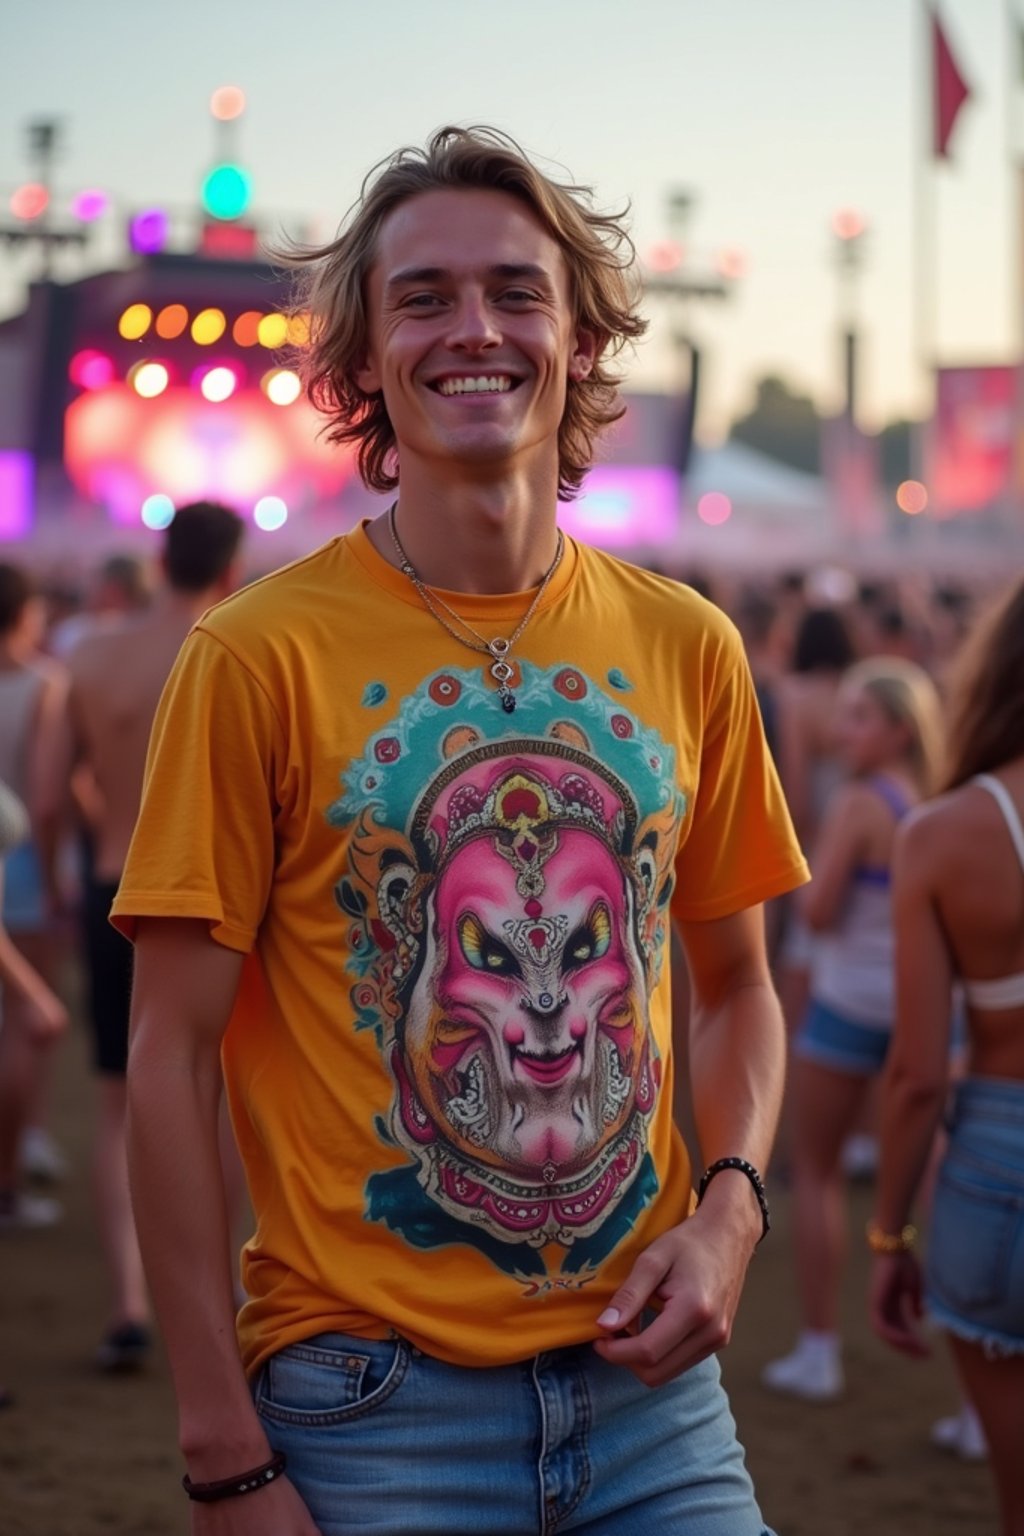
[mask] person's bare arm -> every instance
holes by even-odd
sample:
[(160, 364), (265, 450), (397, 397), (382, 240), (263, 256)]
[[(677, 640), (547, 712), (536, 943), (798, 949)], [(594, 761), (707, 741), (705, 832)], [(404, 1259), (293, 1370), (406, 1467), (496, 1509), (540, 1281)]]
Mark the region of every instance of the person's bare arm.
[(907, 822), (897, 835), (893, 869), (893, 916), (896, 934), (896, 980), (897, 1022), (883, 1079), (881, 1113), (881, 1163), (877, 1196), (876, 1218), (886, 1231), (898, 1231), (909, 1218), (939, 1124), (948, 1089), (952, 1008), (953, 964), (937, 913), (930, 876), (935, 833), (928, 814)]
[(72, 805), (70, 788), (73, 770), (80, 754), (80, 747), (73, 725), (71, 680), (59, 689), (49, 682), (44, 688), (33, 738), (33, 820), (46, 892), (51, 911), (58, 911), (62, 904), (58, 867), (58, 859), (61, 834)]
[[(897, 1022), (883, 1080), (881, 1106), (881, 1152), (875, 1211), (877, 1226), (886, 1234), (899, 1234), (910, 1217), (940, 1122), (948, 1088), (952, 1003), (953, 966), (936, 907), (931, 872), (935, 835), (931, 810), (906, 822), (896, 836), (893, 871), (893, 900), (896, 947)], [(872, 1323), (879, 1335), (895, 1347), (913, 1355), (928, 1352), (916, 1325), (922, 1313), (919, 1269), (912, 1254), (878, 1256), (873, 1266), (870, 1299)]]
[(867, 846), (871, 814), (876, 809), (869, 790), (861, 784), (849, 784), (838, 789), (832, 798), (811, 857), (812, 882), (799, 893), (797, 900), (798, 909), (805, 923), (814, 931), (825, 931), (835, 926), (841, 914), (856, 865), (863, 857)]
[[(728, 1156), (739, 1156), (763, 1171), (769, 1157), (781, 1102), (785, 1068), (785, 1033), (781, 1012), (770, 981), (764, 945), (763, 910), (758, 906), (719, 920), (679, 924), (694, 989), (689, 1048), (695, 1117), (702, 1157), (707, 1164)], [(663, 1304), (660, 1318), (632, 1337), (602, 1339), (594, 1346), (606, 1359), (626, 1366), (648, 1385), (658, 1385), (681, 1373), (728, 1342), (749, 1261), (762, 1231), (762, 1219), (752, 1187), (743, 1172), (727, 1170), (714, 1178), (698, 1211), (646, 1248), (598, 1324), (614, 1332), (630, 1327), (654, 1296)]]
[(44, 1042), (56, 1037), (66, 1028), (68, 1021), (67, 1009), (14, 944), (4, 926), (0, 922), (0, 984), (19, 995), (31, 1010), (31, 1027), (37, 1039)]
[[(239, 1475), (267, 1461), (273, 1452), (256, 1414), (237, 1348), (229, 1233), (218, 1148), (217, 1122), (221, 1088), (220, 1047), (237, 992), (243, 956), (211, 939), (207, 923), (195, 920), (144, 918), (138, 922), (128, 1075), (128, 1152), (133, 1205), (140, 1244), (173, 1375), (179, 1410), (179, 1441), (193, 1482), (209, 1482)], [(314, 1524), (291, 1484), (284, 1478), (256, 1492), (214, 1504), (191, 1504), (193, 1536), (318, 1536)]]

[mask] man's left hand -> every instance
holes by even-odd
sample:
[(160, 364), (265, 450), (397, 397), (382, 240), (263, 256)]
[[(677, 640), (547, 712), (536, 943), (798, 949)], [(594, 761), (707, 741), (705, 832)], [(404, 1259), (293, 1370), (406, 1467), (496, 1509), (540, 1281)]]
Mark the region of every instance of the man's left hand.
[[(650, 1388), (662, 1385), (728, 1344), (747, 1268), (761, 1225), (746, 1213), (730, 1212), (727, 1220), (712, 1198), (713, 1185), (704, 1204), (681, 1224), (662, 1235), (645, 1250), (597, 1323), (612, 1336), (599, 1339), (593, 1347), (607, 1361), (625, 1366)], [(632, 1333), (646, 1308), (656, 1301), (661, 1313), (652, 1323)]]

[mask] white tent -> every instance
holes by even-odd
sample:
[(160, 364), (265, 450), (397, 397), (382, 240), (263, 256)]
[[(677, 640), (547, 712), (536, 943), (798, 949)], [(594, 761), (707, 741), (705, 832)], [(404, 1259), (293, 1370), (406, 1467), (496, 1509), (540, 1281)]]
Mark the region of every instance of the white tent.
[(726, 496), (732, 504), (734, 514), (744, 517), (752, 515), (775, 524), (797, 524), (806, 527), (808, 520), (825, 523), (829, 518), (827, 487), (822, 477), (795, 469), (738, 442), (728, 442), (714, 450), (695, 447), (685, 484), (686, 504), (693, 509), (704, 494), (717, 493)]

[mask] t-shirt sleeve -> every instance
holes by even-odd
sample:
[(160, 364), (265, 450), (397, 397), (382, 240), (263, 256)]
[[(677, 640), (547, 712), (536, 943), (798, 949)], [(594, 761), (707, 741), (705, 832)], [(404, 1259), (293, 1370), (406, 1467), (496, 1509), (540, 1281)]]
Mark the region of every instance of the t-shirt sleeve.
[(131, 940), (140, 916), (207, 919), (213, 939), (232, 949), (247, 953), (253, 946), (269, 895), (274, 865), (275, 778), (280, 764), (283, 735), (269, 696), (252, 672), (219, 638), (198, 628), (188, 637), (163, 692), (151, 736), (140, 812), (111, 917), (115, 926)]
[(738, 636), (733, 631), (718, 654), (704, 729), (697, 781), (690, 812), (690, 825), (677, 859), (672, 914), (681, 921), (715, 920), (780, 895), (806, 882), (810, 874), (796, 838), (767, 743), (749, 667)]

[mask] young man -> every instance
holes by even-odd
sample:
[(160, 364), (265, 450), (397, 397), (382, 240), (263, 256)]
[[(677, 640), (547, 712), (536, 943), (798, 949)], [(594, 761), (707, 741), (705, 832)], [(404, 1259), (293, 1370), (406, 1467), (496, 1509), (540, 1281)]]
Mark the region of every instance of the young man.
[(235, 512), (215, 503), (201, 502), (179, 508), (167, 532), (162, 560), (163, 588), (149, 611), (95, 628), (69, 654), (70, 679), (66, 705), (44, 755), (49, 782), (42, 796), (48, 881), (54, 903), (60, 902), (56, 851), (74, 771), (84, 767), (90, 784), (89, 867), (86, 873), (82, 919), (99, 1090), (93, 1161), (93, 1183), (100, 1235), (110, 1276), (111, 1316), (96, 1359), (101, 1369), (116, 1371), (138, 1368), (149, 1352), (148, 1302), (129, 1196), (125, 1144), (126, 1072), (132, 952), (108, 921), (139, 807), (148, 741), (160, 695), (187, 633), (201, 615), (237, 587), (239, 552), (244, 526)]
[[(693, 978), (692, 1080), (703, 1159), (766, 1163), (783, 1077), (783, 1033), (764, 958), (760, 903), (806, 878), (762, 739), (751, 683), (733, 627), (692, 593), (561, 538), (556, 499), (581, 483), (597, 430), (617, 414), (609, 356), (639, 331), (620, 228), (540, 173), (499, 133), (448, 129), (383, 166), (338, 241), (311, 259), (309, 389), (339, 442), (356, 442), (367, 483), (400, 491), (390, 511), (219, 607), (190, 636), (156, 720), (143, 807), (114, 916), (137, 943), (130, 1091), (132, 1181), (140, 1237), (175, 1376), (195, 1536), (295, 1536), (670, 1532), (760, 1536), (763, 1530), (712, 1355), (728, 1338), (747, 1264), (763, 1229), (760, 1191), (740, 1165), (720, 1166), (696, 1210), (687, 1153), (673, 1123), (667, 928), (678, 922)], [(215, 1119), (221, 1056), (257, 1220), (236, 1340), (223, 1206), (217, 1193)]]

